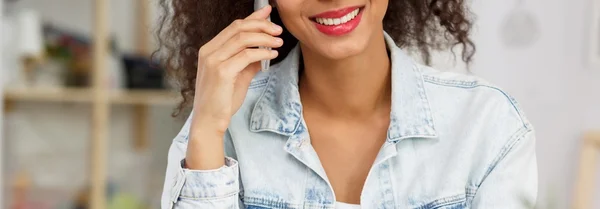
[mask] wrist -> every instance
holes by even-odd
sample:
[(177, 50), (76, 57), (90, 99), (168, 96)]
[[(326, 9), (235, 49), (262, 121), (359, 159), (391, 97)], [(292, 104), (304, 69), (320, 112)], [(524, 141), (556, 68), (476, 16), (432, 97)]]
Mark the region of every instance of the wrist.
[(227, 119), (212, 117), (208, 114), (198, 113), (194, 112), (194, 114), (192, 117), (191, 128), (190, 132), (209, 133), (213, 133), (218, 134), (222, 136), (227, 129), (229, 124), (229, 120)]
[(188, 169), (197, 170), (207, 170), (221, 168), (224, 164), (224, 149), (223, 134), (213, 131), (209, 131), (197, 130), (197, 132), (191, 133), (188, 141), (186, 154), (185, 165)]

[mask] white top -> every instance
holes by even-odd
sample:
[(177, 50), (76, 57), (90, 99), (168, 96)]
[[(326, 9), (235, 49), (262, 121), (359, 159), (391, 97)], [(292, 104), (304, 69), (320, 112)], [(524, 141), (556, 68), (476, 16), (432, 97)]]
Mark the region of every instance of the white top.
[(335, 209), (359, 209), (361, 208), (360, 205), (350, 204), (345, 203), (341, 202), (336, 202), (335, 207)]

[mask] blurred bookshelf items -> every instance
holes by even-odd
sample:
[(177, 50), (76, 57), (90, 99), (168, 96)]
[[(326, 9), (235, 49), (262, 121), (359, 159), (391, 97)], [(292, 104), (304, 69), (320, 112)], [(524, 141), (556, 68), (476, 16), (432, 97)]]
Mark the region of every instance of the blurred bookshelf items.
[(19, 11), (9, 10), (2, 20), (3, 42), (3, 51), (4, 56), (2, 61), (6, 63), (2, 67), (2, 74), (5, 76), (3, 85), (10, 86), (24, 86), (26, 80), (31, 79), (30, 74), (37, 66), (43, 58), (43, 50), (41, 22), (39, 14), (32, 10), (28, 10), (24, 9)]
[[(92, 66), (92, 42), (91, 37), (66, 30), (50, 24), (36, 26), (44, 29), (40, 31), (39, 41), (20, 40), (19, 43), (27, 43), (20, 47), (23, 52), (20, 57), (23, 70), (21, 73), (23, 77), (13, 77), (12, 79), (22, 83), (21, 87), (67, 88), (87, 88), (91, 86)], [(148, 89), (163, 90), (167, 87), (163, 84), (164, 76), (159, 63), (150, 61), (150, 56), (127, 53), (119, 51), (117, 41), (113, 38), (110, 43), (110, 53), (107, 59), (108, 85), (111, 90), (130, 89)], [(22, 36), (18, 35), (17, 39), (29, 38), (34, 39), (39, 36)], [(14, 83), (7, 88), (14, 88)], [(33, 19), (35, 15), (26, 16)], [(28, 26), (35, 29), (35, 26)]]
[[(165, 81), (165, 74), (160, 62), (151, 59), (151, 31), (149, 27), (150, 0), (135, 0), (133, 4), (125, 4), (121, 1), (111, 3), (129, 7), (133, 12), (120, 13), (120, 17), (134, 20), (130, 32), (116, 31), (108, 24), (109, 17), (121, 11), (111, 11), (108, 0), (67, 0), (53, 1), (54, 4), (66, 4), (62, 7), (52, 8), (63, 12), (47, 12), (42, 4), (47, 4), (48, 0), (21, 0), (6, 2), (5, 12), (1, 17), (2, 49), (3, 54), (0, 69), (6, 127), (27, 129), (26, 133), (8, 128), (4, 129), (4, 138), (8, 147), (0, 152), (9, 161), (0, 163), (6, 174), (2, 180), (7, 188), (0, 188), (0, 194), (8, 200), (6, 204), (0, 203), (0, 208), (17, 209), (135, 209), (158, 208), (164, 175), (165, 160), (169, 143), (151, 143), (150, 138), (157, 133), (168, 135), (169, 139), (178, 131), (183, 121), (169, 120), (170, 113), (180, 98)], [(92, 17), (90, 31), (49, 18), (47, 14), (60, 15), (83, 15)], [(135, 49), (126, 48), (118, 38), (122, 33), (131, 33), (136, 39)], [(153, 121), (158, 121), (161, 130), (152, 130)], [(166, 112), (159, 121), (152, 114)], [(129, 140), (115, 140), (116, 135)], [(87, 8), (93, 11), (76, 13)], [(131, 171), (141, 172), (132, 176)], [(81, 8), (74, 8), (73, 4), (78, 4)]]
[[(118, 190), (118, 185), (113, 183), (108, 183), (106, 192), (107, 200), (107, 209), (143, 209), (152, 208), (145, 204), (138, 198), (134, 195), (129, 193), (123, 192)], [(66, 206), (65, 209), (90, 209), (90, 188), (86, 187), (81, 189), (76, 195), (75, 201)]]
[[(3, 23), (3, 28), (7, 31), (6, 46), (2, 48), (14, 55), (11, 65), (4, 66), (2, 72), (8, 82), (3, 83), (8, 89), (21, 88), (89, 88), (91, 84), (93, 61), (92, 57), (93, 39), (91, 35), (69, 30), (49, 21), (43, 21), (41, 16), (37, 11), (30, 9), (21, 9), (8, 13)], [(166, 90), (164, 75), (159, 63), (150, 60), (150, 52), (125, 52), (120, 49), (116, 39), (111, 36), (109, 46), (109, 55), (106, 57), (109, 89), (113, 90), (130, 89), (143, 89)]]
[(43, 54), (43, 46), (42, 39), (41, 22), (39, 14), (35, 11), (31, 10), (22, 10), (17, 14), (17, 19), (18, 37), (18, 46), (17, 51), (20, 57), (22, 64), (23, 73), (26, 82), (30, 82), (34, 73), (33, 70), (41, 63)]
[(159, 63), (150, 61), (147, 56), (135, 55), (125, 55), (123, 58), (125, 69), (126, 84), (127, 88), (132, 89), (162, 89), (166, 88), (164, 76), (164, 70), (156, 67)]
[(12, 197), (10, 209), (45, 209), (50, 207), (45, 206), (41, 203), (38, 203), (31, 199), (32, 183), (30, 177), (26, 172), (23, 172), (18, 174), (16, 178), (12, 183), (11, 188)]
[[(46, 67), (41, 68), (38, 73), (42, 74), (44, 73), (54, 75), (48, 77), (54, 77), (60, 81), (56, 87), (68, 87), (85, 88), (91, 86), (92, 58), (92, 41), (90, 37), (70, 32), (52, 25), (44, 25), (45, 46), (47, 55), (49, 61), (56, 64), (51, 64), (49, 69)], [(108, 85), (110, 89), (119, 89), (124, 87), (123, 74), (124, 69), (118, 60), (119, 56), (114, 39), (111, 43), (110, 55), (108, 57), (109, 84)], [(52, 66), (57, 69), (63, 69), (65, 72), (56, 72), (57, 70), (53, 70)]]

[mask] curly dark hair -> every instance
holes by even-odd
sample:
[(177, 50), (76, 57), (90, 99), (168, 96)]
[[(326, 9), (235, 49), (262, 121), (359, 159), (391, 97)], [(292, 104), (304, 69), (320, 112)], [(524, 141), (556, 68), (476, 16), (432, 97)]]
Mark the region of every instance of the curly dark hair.
[[(197, 62), (199, 48), (209, 41), (232, 22), (236, 19), (242, 19), (249, 15), (253, 12), (254, 0), (219, 0), (215, 4), (215, 0), (160, 0), (160, 5), (163, 13), (159, 21), (157, 36), (160, 48), (153, 54), (162, 57), (168, 71), (168, 75), (176, 80), (183, 99), (173, 115), (176, 116), (189, 107), (193, 100), (195, 89)], [(425, 64), (430, 64), (432, 50), (453, 50), (455, 46), (462, 47), (462, 59), (465, 63), (470, 64), (475, 51), (475, 46), (469, 36), (472, 25), (471, 14), (465, 0), (389, 0), (388, 8), (383, 21), (384, 30), (393, 38), (399, 47), (412, 49), (420, 54)], [(278, 49), (280, 55), (271, 64), (281, 61), (298, 42), (285, 28), (279, 16), (276, 8), (274, 8), (271, 17), (273, 22), (283, 27), (285, 32), (280, 36), (284, 41), (284, 45)]]

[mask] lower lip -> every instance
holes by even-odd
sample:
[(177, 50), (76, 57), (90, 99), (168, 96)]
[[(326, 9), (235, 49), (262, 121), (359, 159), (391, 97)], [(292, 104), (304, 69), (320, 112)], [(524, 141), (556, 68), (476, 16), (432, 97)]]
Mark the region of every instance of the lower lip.
[(358, 14), (355, 18), (343, 24), (337, 25), (323, 25), (313, 21), (313, 22), (318, 30), (323, 33), (327, 35), (334, 36), (341, 36), (349, 33), (353, 31), (359, 24), (362, 16), (363, 10), (361, 9)]

